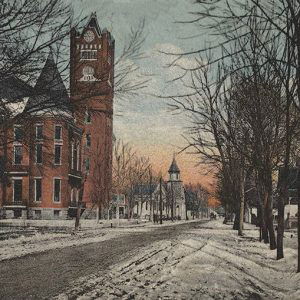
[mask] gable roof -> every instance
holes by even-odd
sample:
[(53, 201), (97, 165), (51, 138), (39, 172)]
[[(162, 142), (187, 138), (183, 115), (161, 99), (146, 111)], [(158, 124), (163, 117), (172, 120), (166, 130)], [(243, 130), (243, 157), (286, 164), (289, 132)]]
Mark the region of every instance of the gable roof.
[(92, 12), (88, 22), (87, 21), (87, 26), (86, 24), (85, 28), (89, 27), (90, 28), (95, 28), (96, 31), (99, 36), (101, 35), (101, 29), (98, 22), (96, 12)]
[(30, 97), (26, 105), (25, 110), (29, 112), (41, 111), (51, 111), (55, 110), (70, 112), (70, 104), (69, 97), (67, 91), (57, 67), (57, 63), (56, 65), (52, 52), (51, 50), (34, 88), (34, 95)]
[(152, 185), (146, 184), (138, 184), (133, 187), (133, 194), (135, 195), (144, 194), (142, 195), (153, 193), (155, 190), (157, 186), (157, 184), (150, 184)]
[(22, 101), (23, 98), (31, 96), (33, 93), (33, 88), (28, 84), (22, 80), (16, 77), (12, 76), (11, 76), (0, 81), (0, 98), (2, 99), (6, 99), (12, 102), (18, 102)]

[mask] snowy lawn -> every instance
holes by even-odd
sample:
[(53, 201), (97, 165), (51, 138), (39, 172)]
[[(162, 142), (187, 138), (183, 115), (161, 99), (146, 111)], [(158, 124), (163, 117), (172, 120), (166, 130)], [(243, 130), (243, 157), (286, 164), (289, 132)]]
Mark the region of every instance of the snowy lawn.
[[(285, 248), (285, 258), (276, 262), (276, 251), (270, 251), (266, 245), (257, 241), (258, 231), (253, 225), (246, 225), (244, 237), (238, 237), (236, 231), (231, 230), (231, 225), (222, 225), (221, 220), (215, 220), (192, 229), (188, 229), (180, 236), (176, 238), (157, 242), (136, 251), (129, 260), (114, 265), (105, 273), (94, 274), (80, 279), (64, 292), (55, 298), (60, 300), (71, 299), (203, 299), (285, 299), (293, 300), (300, 299), (300, 274), (295, 273), (297, 260), (296, 249)], [(290, 238), (289, 244), (296, 244), (296, 237)]]

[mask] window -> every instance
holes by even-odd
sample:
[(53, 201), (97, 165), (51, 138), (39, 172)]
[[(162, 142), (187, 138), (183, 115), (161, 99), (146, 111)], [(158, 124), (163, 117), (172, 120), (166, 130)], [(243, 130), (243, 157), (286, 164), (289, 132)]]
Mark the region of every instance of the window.
[(86, 124), (90, 124), (91, 122), (91, 112), (88, 110), (86, 110), (85, 115), (85, 122)]
[(87, 174), (89, 174), (90, 168), (90, 158), (86, 158), (85, 161), (85, 170)]
[(21, 146), (17, 145), (19, 146), (14, 146), (14, 163), (15, 165), (19, 165), (22, 164), (22, 146)]
[(36, 139), (38, 140), (42, 140), (43, 138), (43, 125), (36, 125)]
[(22, 202), (22, 179), (13, 179), (13, 202), (18, 203)]
[(97, 58), (97, 50), (82, 50), (80, 53), (80, 59), (85, 60), (96, 60)]
[(55, 140), (62, 140), (62, 127), (59, 125), (55, 125)]
[(21, 127), (22, 126), (14, 126), (14, 141), (20, 141), (18, 142), (22, 141), (23, 137), (23, 131)]
[(86, 134), (86, 146), (89, 147), (91, 146), (91, 134)]
[(73, 164), (72, 162), (73, 169), (77, 169), (77, 157), (78, 159), (77, 152), (78, 152), (77, 145), (76, 145), (74, 146), (73, 147)]
[(77, 155), (76, 170), (78, 170), (79, 172), (80, 168), (80, 148), (78, 143), (76, 147), (77, 147)]
[(54, 202), (60, 202), (61, 198), (61, 180), (62, 179), (56, 178), (54, 180)]
[(60, 210), (54, 210), (54, 218), (57, 219), (60, 217)]
[(41, 164), (42, 162), (42, 151), (43, 145), (41, 144), (36, 144), (35, 147), (36, 149), (35, 150), (36, 154), (35, 152), (36, 156), (36, 162), (37, 164)]
[(82, 73), (83, 77), (79, 80), (82, 81), (97, 81), (97, 80), (94, 76), (95, 72), (94, 68), (90, 66), (86, 66), (82, 69)]
[(78, 193), (79, 190), (78, 190), (74, 188), (71, 190), (71, 200), (73, 203), (77, 203), (79, 198), (78, 197), (79, 194)]
[(35, 186), (34, 184), (35, 192), (35, 201), (38, 202), (42, 201), (42, 180), (41, 178), (37, 178), (34, 180)]
[(34, 214), (36, 219), (41, 219), (41, 210), (34, 210)]
[(62, 149), (62, 145), (59, 145), (55, 144), (55, 154), (54, 163), (57, 165), (61, 165), (61, 159)]

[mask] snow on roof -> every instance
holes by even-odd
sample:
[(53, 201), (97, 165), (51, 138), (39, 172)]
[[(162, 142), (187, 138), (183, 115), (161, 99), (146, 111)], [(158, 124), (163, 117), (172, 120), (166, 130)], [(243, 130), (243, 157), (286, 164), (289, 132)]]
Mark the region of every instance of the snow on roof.
[(70, 103), (68, 93), (59, 72), (53, 56), (52, 52), (51, 50), (44, 66), (35, 86), (34, 89), (35, 92), (33, 96), (29, 98), (25, 108), (28, 112), (42, 111), (46, 110), (50, 111), (54, 109), (57, 110), (61, 110), (70, 113)]

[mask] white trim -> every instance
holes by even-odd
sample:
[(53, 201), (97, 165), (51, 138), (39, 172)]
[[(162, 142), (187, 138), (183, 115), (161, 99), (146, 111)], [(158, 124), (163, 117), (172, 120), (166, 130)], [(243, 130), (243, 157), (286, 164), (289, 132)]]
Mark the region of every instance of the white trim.
[(74, 169), (74, 142), (72, 142), (71, 145), (71, 169)]
[(79, 203), (79, 189), (76, 189), (76, 202)]
[(71, 188), (70, 198), (70, 202), (73, 202), (73, 200), (74, 188)]
[(73, 177), (80, 179), (82, 179), (82, 176), (77, 176), (70, 173), (67, 175)]
[[(61, 203), (61, 194), (62, 178), (60, 177), (53, 177), (53, 188), (52, 190), (53, 194), (53, 198), (52, 196), (53, 203)], [(59, 201), (54, 201), (55, 197), (55, 180), (58, 179), (60, 180), (60, 186), (59, 197)]]
[[(28, 171), (19, 171), (21, 172), (15, 171), (9, 171), (11, 172), (6, 172), (4, 173), (11, 174), (28, 174)], [(23, 178), (22, 176), (21, 178)]]
[(77, 150), (77, 159), (76, 166), (76, 170), (79, 171), (80, 162), (79, 164), (80, 156), (80, 149), (79, 144), (78, 142), (76, 146)]
[(26, 206), (22, 205), (5, 205), (2, 207), (6, 209), (13, 208), (26, 208)]

